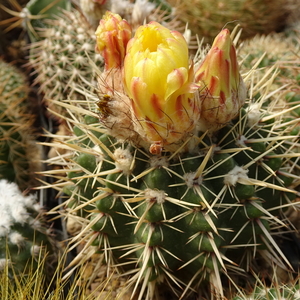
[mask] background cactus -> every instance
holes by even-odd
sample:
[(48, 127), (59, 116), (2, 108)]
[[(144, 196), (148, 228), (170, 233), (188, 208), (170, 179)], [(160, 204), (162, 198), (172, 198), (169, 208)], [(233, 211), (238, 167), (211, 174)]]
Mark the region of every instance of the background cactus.
[(35, 119), (29, 99), (29, 87), (25, 75), (12, 65), (0, 60), (0, 75), (1, 79), (0, 86), (0, 114), (1, 118), (0, 129), (0, 178), (4, 178), (10, 181), (16, 182), (22, 190), (34, 186), (37, 182), (35, 172), (41, 170), (40, 161), (40, 149), (36, 142), (33, 126)]
[[(283, 106), (294, 108), (289, 113), (293, 118), (298, 117), (300, 112), (297, 106), (300, 104), (299, 91), (300, 93), (299, 86), (300, 80), (298, 69), (300, 65), (298, 54), (300, 49), (299, 46), (299, 34), (289, 30), (284, 33), (275, 33), (261, 36), (257, 36), (242, 43), (239, 48), (238, 54), (242, 63), (241, 67), (244, 72), (247, 72), (251, 69), (257, 69), (252, 73), (251, 80), (252, 84), (259, 84), (262, 79), (270, 74), (271, 67), (276, 68), (274, 80), (268, 89), (270, 101), (281, 101)], [(299, 127), (299, 123), (294, 130), (297, 135)], [(258, 98), (261, 94), (257, 94)]]
[(96, 76), (95, 68), (91, 68), (91, 60), (100, 68), (103, 63), (102, 57), (94, 51), (95, 45), (95, 39), (94, 32), (79, 11), (74, 10), (69, 12), (66, 11), (54, 20), (46, 21), (50, 28), (41, 29), (40, 35), (43, 39), (36, 43), (30, 44), (30, 65), (34, 67), (36, 75), (35, 84), (39, 84), (40, 92), (44, 94), (44, 98), (45, 104), (59, 116), (62, 112), (60, 107), (52, 104), (52, 100), (62, 100), (70, 98), (84, 101), (86, 96), (78, 91), (79, 87), (93, 88), (95, 84)]
[(248, 293), (243, 291), (239, 291), (239, 295), (234, 297), (233, 300), (259, 300), (257, 299), (266, 300), (284, 299), (289, 300), (296, 300), (300, 298), (299, 280), (292, 280), (291, 284), (279, 284), (276, 277), (272, 280), (272, 284), (268, 286), (267, 284), (258, 278), (255, 284), (255, 287), (252, 291), (252, 293)]
[(187, 23), (194, 34), (198, 34), (200, 38), (204, 37), (210, 42), (225, 25), (228, 29), (233, 29), (237, 23), (243, 27), (242, 40), (254, 36), (257, 34), (268, 34), (275, 31), (283, 30), (287, 23), (288, 17), (299, 9), (299, 3), (293, 0), (289, 1), (279, 0), (281, 1), (264, 0), (266, 1), (247, 0), (239, 1), (235, 0), (223, 1), (217, 0), (208, 2), (202, 0), (188, 1), (167, 0), (175, 8), (173, 13), (186, 24)]
[[(90, 275), (90, 279), (92, 276), (87, 268), (80, 269), (72, 279), (72, 281), (68, 282), (64, 281), (63, 275), (67, 253), (63, 253), (62, 257), (60, 257), (56, 266), (55, 275), (53, 276), (49, 285), (44, 283), (48, 283), (48, 277), (49, 273), (45, 275), (45, 265), (47, 265), (47, 261), (42, 254), (35, 258), (36, 262), (33, 267), (32, 263), (23, 274), (25, 276), (20, 275), (17, 269), (12, 275), (12, 270), (14, 270), (14, 265), (10, 265), (9, 269), (7, 267), (0, 271), (0, 294), (3, 300), (16, 300), (21, 298), (36, 300), (45, 298), (48, 300), (62, 300), (60, 299), (70, 300), (74, 299), (74, 294), (76, 290), (76, 299), (81, 300), (103, 299), (112, 300), (121, 300), (115, 297), (118, 290), (126, 283), (125, 280), (118, 286), (117, 275), (105, 279), (105, 273), (103, 272), (102, 276), (97, 278), (98, 279), (97, 286), (94, 285), (91, 292), (87, 297), (85, 285), (79, 286), (78, 283), (86, 281), (86, 276)], [(129, 297), (121, 299), (129, 299), (130, 295), (127, 296)]]
[(296, 67), (299, 66), (297, 54), (299, 51), (299, 43), (297, 40), (297, 36), (288, 36), (287, 33), (272, 33), (268, 35), (258, 35), (243, 42), (239, 48), (238, 54), (242, 62), (242, 66), (245, 71), (249, 70), (254, 66), (260, 69), (256, 74), (262, 76), (256, 80), (259, 81), (263, 75), (267, 72), (270, 66), (275, 65), (280, 73), (277, 79), (274, 83), (278, 85), (274, 88), (277, 88), (287, 83), (287, 80), (293, 80), (297, 79), (297, 72)]
[(71, 5), (69, 0), (58, 0), (54, 1), (50, 0), (24, 0), (19, 1), (11, 0), (4, 0), (0, 5), (0, 15), (4, 17), (1, 19), (0, 26), (5, 27), (3, 32), (8, 32), (15, 28), (21, 28), (27, 31), (29, 38), (31, 42), (39, 40), (40, 38), (36, 30), (37, 27), (41, 28), (47, 27), (45, 20), (52, 18), (62, 9), (70, 10)]
[[(85, 235), (86, 245), (71, 265), (82, 264), (94, 251), (101, 251), (108, 266), (119, 265), (125, 276), (130, 274), (131, 278), (128, 283), (137, 292), (149, 299), (157, 296), (156, 285), (168, 283), (176, 294), (176, 284), (183, 287), (185, 295), (189, 293), (189, 288), (197, 288), (208, 281), (217, 294), (223, 295), (222, 278), (236, 272), (257, 268), (254, 258), (271, 260), (287, 270), (291, 266), (273, 237), (278, 228), (288, 226), (283, 217), (285, 207), (292, 206), (297, 194), (295, 187), (300, 183), (295, 171), (298, 167), (293, 162), (299, 155), (299, 134), (292, 133), (298, 122), (289, 109), (282, 107), (281, 101), (269, 103), (266, 88), (272, 84), (272, 77), (262, 85), (252, 89), (253, 99), (259, 94), (258, 100), (247, 100), (238, 117), (211, 136), (201, 132), (186, 142), (198, 146), (187, 152), (165, 153), (161, 156), (150, 155), (147, 150), (109, 136), (98, 120), (96, 102), (93, 111), (86, 111), (86, 117), (78, 116), (74, 122), (74, 137), (62, 145), (70, 150), (69, 156), (57, 157), (56, 163), (66, 166), (56, 185), (67, 195), (67, 214), (75, 214), (82, 224), (82, 231), (73, 238), (76, 245)], [(244, 284), (241, 278), (237, 285)], [(68, 177), (62, 177), (65, 171)], [(72, 104), (67, 107), (72, 111)]]
[(49, 266), (55, 267), (55, 251), (52, 250), (55, 246), (53, 238), (51, 236), (51, 230), (47, 228), (44, 217), (42, 217), (42, 210), (40, 206), (37, 202), (36, 196), (32, 194), (26, 195), (22, 194), (18, 187), (15, 183), (11, 183), (4, 179), (0, 179), (0, 209), (1, 213), (0, 228), (0, 270), (1, 272), (8, 268), (8, 276), (13, 277), (15, 273), (18, 276), (27, 276), (31, 268), (36, 269), (38, 265), (39, 256), (44, 257), (49, 272)]

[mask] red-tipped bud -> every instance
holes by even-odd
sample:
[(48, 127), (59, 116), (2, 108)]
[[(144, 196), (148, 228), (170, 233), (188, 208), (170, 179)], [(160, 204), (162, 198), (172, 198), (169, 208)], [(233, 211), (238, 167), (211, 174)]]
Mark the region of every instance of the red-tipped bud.
[(96, 49), (104, 57), (105, 65), (106, 70), (113, 68), (118, 68), (122, 66), (125, 55), (126, 47), (128, 42), (131, 37), (132, 33), (131, 28), (127, 21), (123, 19), (117, 14), (107, 11), (101, 20), (100, 19), (99, 25), (95, 33), (96, 37), (97, 44)]
[(203, 61), (195, 73), (195, 82), (200, 85), (199, 93), (201, 100), (201, 115), (200, 124), (203, 130), (215, 130), (225, 125), (237, 115), (246, 98), (246, 88), (239, 72), (239, 66), (237, 60), (235, 48), (231, 39), (229, 29), (224, 29), (218, 34), (213, 43), (212, 47)]

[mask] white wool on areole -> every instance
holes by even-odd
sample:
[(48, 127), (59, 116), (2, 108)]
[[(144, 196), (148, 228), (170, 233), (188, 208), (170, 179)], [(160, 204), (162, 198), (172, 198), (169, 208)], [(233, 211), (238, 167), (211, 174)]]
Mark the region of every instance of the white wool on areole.
[(30, 214), (28, 213), (28, 209), (31, 209), (35, 211), (39, 210), (40, 208), (36, 201), (36, 194), (23, 195), (16, 183), (12, 182), (2, 179), (0, 182), (0, 237), (4, 236), (10, 233), (12, 226), (16, 223), (24, 224), (30, 220)]

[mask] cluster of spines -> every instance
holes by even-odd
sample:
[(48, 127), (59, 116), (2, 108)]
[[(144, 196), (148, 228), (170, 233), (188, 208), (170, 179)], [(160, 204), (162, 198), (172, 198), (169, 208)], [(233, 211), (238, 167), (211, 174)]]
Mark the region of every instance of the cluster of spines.
[(221, 277), (237, 263), (240, 271), (251, 267), (250, 263), (253, 257), (267, 253), (280, 265), (290, 265), (270, 233), (273, 228), (288, 226), (281, 219), (284, 207), (291, 206), (297, 192), (290, 187), (297, 177), (295, 173), (297, 154), (293, 152), (298, 148), (297, 135), (290, 134), (297, 120), (285, 122), (289, 110), (278, 112), (268, 111), (266, 103), (261, 102), (247, 103), (236, 120), (212, 136), (202, 134), (190, 138), (197, 146), (192, 153), (167, 153), (160, 157), (150, 155), (144, 150), (127, 143), (118, 142), (115, 138), (106, 134), (93, 113), (89, 112), (83, 124), (77, 121), (74, 130), (76, 137), (66, 146), (78, 153), (70, 161), (71, 166), (64, 184), (64, 191), (68, 196), (68, 212), (82, 216), (86, 227), (74, 240), (79, 241), (82, 235), (87, 235), (87, 246), (94, 246), (103, 252), (107, 262), (121, 266), (127, 273), (132, 275), (131, 283), (143, 292), (152, 293), (156, 282), (164, 281), (193, 288), (196, 281), (204, 282), (209, 279), (222, 295)]

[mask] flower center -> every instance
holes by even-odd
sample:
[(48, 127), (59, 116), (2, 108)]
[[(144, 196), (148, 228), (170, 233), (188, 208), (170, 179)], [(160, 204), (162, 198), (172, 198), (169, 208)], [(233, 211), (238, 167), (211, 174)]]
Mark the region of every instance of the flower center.
[(159, 45), (163, 43), (163, 39), (158, 30), (157, 29), (153, 30), (153, 28), (146, 27), (144, 30), (142, 44), (144, 52), (147, 48), (150, 52), (156, 52)]

